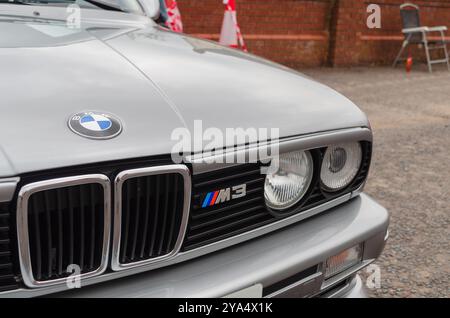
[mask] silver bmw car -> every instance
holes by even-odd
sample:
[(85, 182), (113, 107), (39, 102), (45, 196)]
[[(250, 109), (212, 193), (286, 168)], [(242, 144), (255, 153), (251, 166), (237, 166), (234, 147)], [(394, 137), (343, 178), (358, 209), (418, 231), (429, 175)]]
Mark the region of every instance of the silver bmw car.
[[(173, 33), (158, 24), (159, 1), (150, 0), (0, 0), (0, 87), (2, 118), (0, 129), (0, 297), (32, 297), (46, 295), (62, 297), (360, 297), (365, 295), (364, 284), (357, 273), (380, 257), (388, 236), (389, 213), (363, 192), (372, 158), (372, 132), (367, 117), (348, 99), (331, 89), (295, 71), (255, 56), (182, 34)], [(220, 135), (229, 137), (231, 130), (238, 134), (219, 143)]]

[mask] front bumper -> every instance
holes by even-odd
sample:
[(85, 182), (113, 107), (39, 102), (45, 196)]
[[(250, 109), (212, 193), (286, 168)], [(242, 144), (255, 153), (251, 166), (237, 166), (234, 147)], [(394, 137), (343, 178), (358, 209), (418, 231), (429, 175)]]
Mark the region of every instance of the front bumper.
[[(381, 254), (386, 241), (389, 221), (388, 212), (367, 195), (362, 194), (348, 202), (317, 216), (278, 231), (236, 246), (183, 263), (137, 275), (116, 280), (63, 293), (58, 296), (67, 297), (162, 297), (187, 298), (222, 297), (255, 285), (263, 285), (265, 292), (264, 296), (272, 295), (302, 297), (316, 296), (329, 297), (350, 297), (365, 296), (361, 281), (355, 273), (372, 262)], [(330, 279), (325, 281), (321, 270), (326, 259), (350, 247), (364, 241), (364, 250), (362, 263)], [(308, 272), (310, 276), (294, 281), (290, 279), (311, 268), (316, 268), (315, 273)], [(280, 289), (290, 293), (266, 292), (272, 286), (280, 286)], [(279, 282), (287, 282), (283, 288)]]

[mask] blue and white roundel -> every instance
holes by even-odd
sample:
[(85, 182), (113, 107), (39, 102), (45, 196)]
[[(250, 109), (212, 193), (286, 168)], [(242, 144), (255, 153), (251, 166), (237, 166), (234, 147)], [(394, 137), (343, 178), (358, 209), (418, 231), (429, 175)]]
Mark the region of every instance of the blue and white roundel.
[(110, 129), (112, 126), (112, 121), (103, 115), (89, 114), (84, 116), (80, 119), (80, 124), (85, 128), (92, 131), (104, 131)]
[(102, 112), (91, 111), (87, 111), (74, 114), (69, 120), (68, 125), (71, 130), (75, 133), (83, 137), (91, 139), (98, 139), (102, 140), (109, 139), (116, 137), (122, 132), (122, 125), (120, 120), (115, 116), (111, 114)]

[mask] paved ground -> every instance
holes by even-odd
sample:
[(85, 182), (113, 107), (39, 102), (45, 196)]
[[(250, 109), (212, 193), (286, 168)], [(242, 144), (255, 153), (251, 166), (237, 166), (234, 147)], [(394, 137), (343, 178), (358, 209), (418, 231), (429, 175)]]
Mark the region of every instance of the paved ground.
[(450, 297), (450, 73), (441, 68), (431, 75), (420, 69), (407, 75), (403, 69), (377, 68), (357, 68), (355, 69), (317, 69), (303, 71), (308, 75), (336, 89), (351, 99), (367, 113), (373, 127), (375, 136), (374, 159), (366, 191), (384, 205), (391, 213), (390, 239), (384, 253), (377, 263), (381, 267), (382, 279), (381, 289), (371, 291), (371, 295), (377, 297)]

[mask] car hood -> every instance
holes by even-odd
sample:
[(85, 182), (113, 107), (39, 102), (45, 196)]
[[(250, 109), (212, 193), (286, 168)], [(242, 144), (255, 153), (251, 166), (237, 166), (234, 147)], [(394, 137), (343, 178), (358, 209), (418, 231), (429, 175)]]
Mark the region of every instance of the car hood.
[(203, 128), (216, 127), (221, 129), (241, 127), (246, 128), (279, 128), (281, 137), (286, 137), (352, 127), (365, 127), (369, 125), (365, 114), (348, 99), (332, 89), (296, 71), (283, 66), (241, 51), (224, 47), (217, 43), (175, 33), (162, 29), (147, 29), (134, 31), (108, 41), (109, 45), (125, 56), (154, 82), (170, 99), (180, 112), (190, 130), (194, 129), (194, 120), (202, 120)]
[[(368, 125), (365, 115), (348, 100), (334, 91), (295, 72), (261, 59), (202, 40), (165, 31), (142, 17), (96, 10), (83, 10), (88, 12), (80, 30), (73, 31), (60, 21), (45, 22), (29, 19), (0, 19), (0, 89), (3, 120), (0, 126), (0, 176), (11, 176), (40, 170), (170, 153), (175, 142), (171, 137), (175, 128), (185, 127), (194, 132), (194, 120), (202, 120), (203, 128), (279, 128), (282, 137)], [(122, 134), (111, 140), (90, 140), (72, 133), (67, 124), (72, 114), (89, 110), (111, 113), (120, 118), (124, 126)], [(58, 15), (56, 11), (48, 10), (48, 14)]]

